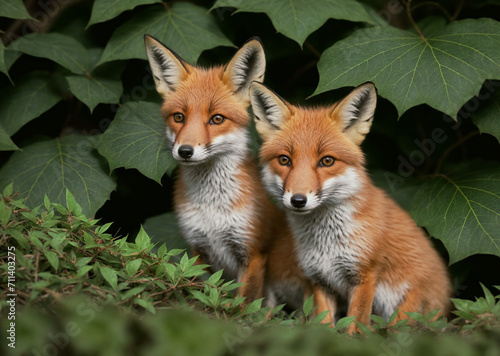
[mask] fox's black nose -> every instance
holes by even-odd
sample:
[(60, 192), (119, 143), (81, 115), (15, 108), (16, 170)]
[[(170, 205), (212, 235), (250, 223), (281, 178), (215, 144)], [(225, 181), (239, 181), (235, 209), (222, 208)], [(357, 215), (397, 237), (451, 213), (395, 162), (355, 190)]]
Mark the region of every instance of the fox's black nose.
[(293, 207), (294, 206), (296, 208), (301, 208), (305, 206), (307, 202), (307, 198), (305, 195), (301, 194), (294, 194), (291, 198), (290, 200)]
[(182, 145), (178, 148), (178, 152), (179, 156), (185, 159), (187, 159), (191, 157), (194, 153), (194, 148), (190, 145)]

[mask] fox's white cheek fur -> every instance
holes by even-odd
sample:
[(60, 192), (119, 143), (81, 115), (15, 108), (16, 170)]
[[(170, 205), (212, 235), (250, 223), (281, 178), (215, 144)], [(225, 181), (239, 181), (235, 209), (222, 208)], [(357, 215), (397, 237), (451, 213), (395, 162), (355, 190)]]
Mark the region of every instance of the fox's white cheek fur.
[(236, 129), (231, 132), (224, 135), (220, 135), (214, 138), (211, 144), (210, 155), (228, 155), (242, 157), (246, 157), (248, 150), (249, 139), (248, 134), (246, 129), (240, 128), (242, 129)]
[(277, 174), (273, 173), (269, 164), (262, 166), (262, 179), (265, 187), (268, 192), (274, 199), (280, 206), (283, 201), (283, 182)]
[(343, 174), (334, 177), (327, 180), (323, 183), (322, 190), (320, 198), (321, 202), (329, 202), (337, 204), (357, 194), (362, 188), (362, 182), (360, 176), (355, 168), (349, 166)]
[(175, 143), (176, 135), (172, 132), (168, 126), (166, 128), (165, 135), (166, 133), (167, 143), (168, 147), (173, 147)]

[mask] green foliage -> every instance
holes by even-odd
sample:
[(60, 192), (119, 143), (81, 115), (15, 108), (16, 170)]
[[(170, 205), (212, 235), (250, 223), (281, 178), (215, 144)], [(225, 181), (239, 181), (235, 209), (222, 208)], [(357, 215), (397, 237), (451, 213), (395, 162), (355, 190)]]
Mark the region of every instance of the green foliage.
[[(312, 297), (305, 301), (302, 314), (285, 315), (280, 305), (273, 310), (262, 306), (262, 298), (244, 305), (244, 300), (231, 294), (240, 284), (224, 281), (220, 270), (202, 282), (198, 277), (204, 274), (205, 265), (195, 265), (195, 259), (184, 254), (178, 263), (170, 260), (182, 250), (167, 250), (164, 246), (153, 252), (153, 244), (145, 230), (141, 229), (134, 242), (107, 234), (110, 224), (98, 225), (98, 221), (86, 218), (72, 193), (66, 191), (65, 204), (53, 203), (45, 196), (43, 206), (32, 209), (12, 195), (13, 186), (9, 185), (0, 197), (0, 259), (15, 256), (16, 270), (15, 289), (18, 293), (16, 317), (17, 344), (8, 352), (20, 355), (28, 351), (44, 352), (48, 344), (59, 350), (72, 350), (72, 354), (162, 354), (166, 347), (173, 354), (256, 354), (266, 354), (309, 355), (324, 354), (325, 349), (340, 354), (374, 355), (399, 349), (406, 355), (419, 355), (423, 347), (437, 355), (445, 349), (457, 356), (499, 352), (500, 346), (497, 341), (500, 336), (500, 295), (495, 296), (483, 286), (484, 296), (474, 301), (454, 299), (457, 318), (449, 322), (442, 318), (434, 320), (437, 310), (426, 315), (407, 313), (411, 319), (393, 323), (397, 310), (388, 321), (372, 315), (372, 327), (360, 325), (365, 335), (346, 337), (345, 331), (355, 317), (345, 317), (337, 321), (335, 329), (319, 323), (324, 314), (313, 319)], [(0, 294), (0, 328), (8, 330), (8, 289), (4, 288)], [(6, 283), (9, 275), (7, 262), (0, 265), (0, 283)], [(0, 351), (5, 354), (6, 344), (2, 342)]]
[(488, 253), (500, 256), (500, 232), (498, 228), (500, 221), (500, 170), (496, 167), (491, 169), (453, 176), (440, 175), (423, 184), (418, 191), (412, 207), (412, 214), (418, 224), (425, 225), (432, 236), (440, 236), (450, 255), (450, 264), (477, 253)]
[(143, 41), (144, 34), (150, 34), (167, 45), (189, 63), (195, 63), (202, 51), (219, 46), (232, 46), (231, 42), (224, 36), (214, 21), (212, 16), (207, 15), (206, 9), (189, 3), (176, 3), (167, 9), (160, 6), (154, 5), (139, 12), (129, 21), (115, 31), (107, 44), (99, 64), (119, 59), (139, 58), (146, 59)]
[(129, 102), (120, 107), (114, 120), (107, 131), (103, 134), (98, 145), (98, 150), (108, 161), (112, 170), (118, 167), (135, 168), (148, 177), (159, 182), (166, 171), (171, 174), (176, 165), (167, 150), (164, 142), (165, 128), (163, 120), (159, 113), (160, 107), (157, 103), (135, 102)]
[(11, 136), (19, 130), (24, 125), (48, 110), (60, 101), (61, 97), (54, 86), (52, 78), (50, 78), (50, 74), (44, 71), (32, 72), (30, 76), (26, 76), (18, 80), (14, 88), (5, 87), (0, 93), (3, 99), (0, 108), (0, 113), (1, 123), (7, 133)]
[[(16, 290), (23, 291), (17, 303), (49, 307), (63, 297), (83, 294), (98, 303), (114, 303), (122, 309), (131, 310), (142, 308), (152, 313), (158, 308), (174, 304), (195, 304), (194, 299), (206, 304), (201, 309), (210, 308), (234, 316), (252, 314), (260, 310), (260, 304), (253, 309), (250, 303), (244, 310), (237, 310), (243, 299), (234, 300), (231, 293), (239, 285), (221, 280), (221, 272), (213, 275), (204, 283), (195, 279), (205, 273), (206, 265), (195, 265), (196, 258), (188, 258), (185, 253), (179, 263), (171, 263), (170, 258), (179, 254), (183, 251), (160, 248), (156, 254), (151, 252), (154, 246), (146, 232), (142, 228), (134, 242), (127, 242), (126, 238), (116, 238), (106, 232), (110, 224), (99, 226), (97, 220), (88, 219), (72, 194), (66, 189), (65, 204), (52, 202), (45, 196), (43, 206), (31, 210), (20, 200), (8, 195), (0, 199), (0, 240), (1, 256), (6, 257), (9, 246), (15, 246), (16, 272)], [(0, 310), (4, 310), (9, 292), (6, 287), (1, 294)], [(0, 272), (3, 282), (7, 280), (8, 265), (3, 263)]]
[(317, 2), (312, 6), (311, 2), (307, 0), (294, 0), (290, 1), (274, 0), (272, 1), (266, 0), (244, 1), (238, 0), (217, 0), (212, 9), (223, 7), (235, 7), (236, 11), (255, 12), (262, 12), (267, 14), (273, 23), (277, 31), (294, 40), (302, 46), (308, 36), (319, 28), (330, 18), (363, 22), (374, 24), (381, 22), (378, 16), (375, 12), (369, 13), (367, 9), (358, 1), (346, 0), (328, 0)]
[(318, 64), (320, 75), (320, 81), (314, 95), (336, 88), (349, 85), (357, 85), (370, 80), (376, 85), (380, 95), (390, 100), (396, 107), (400, 116), (411, 107), (424, 103), (455, 118), (457, 113), (469, 98), (477, 94), (486, 79), (500, 79), (500, 23), (490, 19), (479, 19), (454, 22), (446, 26), (440, 26), (439, 20), (424, 32), (425, 38), (420, 38), (417, 34), (388, 26), (384, 27), (375, 27), (359, 30), (344, 40), (340, 41), (325, 51)]
[(83, 212), (88, 215), (93, 215), (102, 205), (115, 187), (115, 182), (102, 167), (103, 163), (101, 157), (97, 156), (92, 148), (92, 139), (78, 135), (71, 135), (59, 139), (40, 141), (32, 144), (15, 153), (9, 161), (2, 168), (0, 172), (0, 186), (4, 187), (10, 183), (15, 181), (15, 188), (26, 199), (26, 203), (34, 205), (39, 204), (44, 201), (44, 196), (48, 195), (53, 202), (64, 203), (66, 189), (75, 192), (78, 201), (82, 203)]
[(31, 17), (24, 6), (22, 0), (0, 0), (0, 17), (7, 17), (15, 19), (28, 19)]
[(500, 125), (498, 125), (498, 119), (500, 116), (500, 91), (496, 91), (487, 99), (488, 105), (482, 106), (479, 110), (472, 113), (472, 118), (474, 122), (478, 127), (481, 132), (489, 133), (495, 137), (500, 142)]
[[(145, 231), (154, 231), (154, 241), (165, 241), (167, 247), (149, 246), (143, 230), (139, 243), (162, 256), (185, 246), (171, 211), (174, 164), (166, 147), (158, 97), (146, 59), (143, 34), (153, 35), (191, 64), (227, 63), (235, 48), (252, 36), (260, 36), (267, 52), (266, 83), (291, 102), (303, 104), (304, 98), (314, 92), (313, 103), (330, 105), (348, 91), (344, 89), (369, 80), (375, 83), (383, 100), (379, 100), (373, 128), (363, 147), (376, 182), (387, 189), (431, 235), (444, 243), (451, 264), (478, 253), (499, 256), (497, 167), (500, 160), (499, 131), (500, 30), (497, 0), (429, 2), (418, 0), (396, 3), (392, 1), (302, 0), (243, 1), (219, 0), (212, 5), (191, 1), (129, 0), (117, 1), (71, 2), (71, 6), (46, 7), (46, 2), (26, 2), (27, 11), (22, 1), (0, 0), (0, 22), (3, 44), (0, 50), (0, 190), (11, 184), (29, 206), (54, 206), (60, 215), (66, 211), (66, 188), (73, 192), (84, 215), (117, 222), (109, 229), (134, 234), (145, 220)], [(143, 256), (140, 262), (126, 262), (115, 276), (107, 263), (80, 265), (78, 279), (94, 274), (103, 288), (116, 297), (128, 277), (145, 267)], [(68, 269), (61, 257), (67, 240), (33, 231), (29, 241), (14, 232), (20, 246), (41, 248), (39, 257), (56, 276)], [(205, 288), (191, 298), (211, 310), (228, 305), (236, 310), (241, 301), (231, 302)], [(158, 273), (178, 282), (187, 270), (198, 271), (189, 257), (176, 259), (179, 266), (166, 263)], [(145, 299), (137, 298), (132, 306), (153, 310)], [(148, 290), (134, 285), (128, 288), (138, 294)], [(254, 153), (260, 142), (253, 135), (251, 145)], [(39, 21), (29, 20), (30, 14), (39, 15)], [(353, 320), (346, 319), (339, 325), (345, 327)], [(295, 324), (293, 317), (281, 322)], [(313, 313), (308, 304), (305, 313)]]

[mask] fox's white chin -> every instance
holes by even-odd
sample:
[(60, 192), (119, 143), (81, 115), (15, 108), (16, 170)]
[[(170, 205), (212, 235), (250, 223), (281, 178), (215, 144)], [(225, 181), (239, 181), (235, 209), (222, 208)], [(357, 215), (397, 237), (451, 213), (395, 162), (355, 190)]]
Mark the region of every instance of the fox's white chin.
[(180, 165), (187, 166), (194, 166), (207, 162), (207, 159), (203, 160), (188, 160), (180, 159), (182, 160), (177, 160)]
[(287, 208), (287, 210), (293, 214), (298, 215), (306, 215), (310, 213), (313, 209), (303, 209), (291, 208)]

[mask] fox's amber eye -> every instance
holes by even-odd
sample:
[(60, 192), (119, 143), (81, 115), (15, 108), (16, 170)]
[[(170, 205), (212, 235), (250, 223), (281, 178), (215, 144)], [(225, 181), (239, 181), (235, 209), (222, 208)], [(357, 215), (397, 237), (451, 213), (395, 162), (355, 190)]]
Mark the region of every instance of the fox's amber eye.
[(282, 155), (278, 157), (278, 161), (280, 165), (287, 166), (289, 166), (291, 164), (291, 160), (288, 156), (284, 155)]
[(331, 156), (326, 156), (322, 158), (319, 163), (319, 166), (324, 167), (329, 167), (333, 165), (335, 161), (335, 159)]
[(217, 115), (212, 116), (209, 123), (218, 125), (224, 122), (225, 121), (225, 117), (219, 114), (215, 114)]
[(185, 122), (184, 121), (184, 115), (180, 113), (175, 113), (173, 116), (174, 122), (179, 123)]

